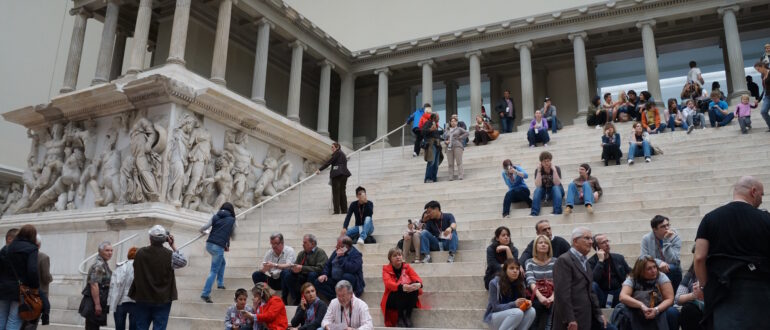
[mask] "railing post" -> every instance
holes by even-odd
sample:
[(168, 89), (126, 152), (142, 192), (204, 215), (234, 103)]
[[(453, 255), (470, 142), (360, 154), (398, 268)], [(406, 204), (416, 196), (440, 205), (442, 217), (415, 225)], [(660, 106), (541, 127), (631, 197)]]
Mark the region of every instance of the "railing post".
[(299, 225), (301, 216), (301, 210), (302, 206), (301, 202), (302, 186), (304, 185), (300, 184), (299, 187), (298, 203), (297, 216), (297, 225)]
[(258, 244), (257, 249), (257, 254), (261, 253), (261, 245), (262, 237), (261, 239), (262, 227), (262, 223), (264, 219), (264, 205), (263, 205), (261, 206), (260, 207), (260, 217), (258, 227), (258, 231), (257, 240)]
[(384, 166), (384, 160), (385, 146), (386, 136), (382, 138), (382, 142), (381, 159), (381, 166), (380, 173), (382, 173)]
[(361, 183), (361, 162), (362, 154), (363, 154), (360, 150), (357, 155), (358, 157), (358, 161), (357, 178), (358, 182), (357, 183), (359, 186)]
[(404, 153), (405, 137), (405, 133), (406, 125), (404, 125), (402, 126), (401, 143), (401, 155), (403, 159), (404, 157)]

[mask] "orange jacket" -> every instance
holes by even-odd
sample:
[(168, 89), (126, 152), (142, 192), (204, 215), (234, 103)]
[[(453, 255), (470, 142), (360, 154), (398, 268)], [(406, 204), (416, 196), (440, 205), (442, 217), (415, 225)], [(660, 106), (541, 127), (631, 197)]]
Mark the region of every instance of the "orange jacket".
[(276, 296), (272, 296), (266, 303), (266, 304), (259, 307), (259, 311), (256, 317), (256, 322), (265, 323), (269, 330), (284, 330), (288, 328), (288, 321), (285, 306), (280, 297)]
[(660, 127), (660, 122), (661, 120), (659, 111), (657, 107), (652, 107), (652, 108), (645, 111), (642, 115), (642, 125), (645, 130), (649, 128), (648, 117), (654, 117), (654, 121), (655, 127), (656, 129)]

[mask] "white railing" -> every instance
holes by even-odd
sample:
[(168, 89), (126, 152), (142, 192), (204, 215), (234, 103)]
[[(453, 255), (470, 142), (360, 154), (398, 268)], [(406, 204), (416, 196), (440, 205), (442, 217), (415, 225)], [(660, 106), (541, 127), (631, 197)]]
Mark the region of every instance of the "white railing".
[[(89, 261), (94, 258), (98, 255), (98, 252), (97, 252), (84, 259), (78, 266), (78, 270), (81, 275), (87, 275), (88, 273), (84, 268), (84, 267), (87, 263)], [(116, 243), (112, 245), (113, 249), (113, 250), (121, 245), (126, 242), (134, 238), (138, 235), (138, 233), (134, 233), (136, 234), (131, 235)]]

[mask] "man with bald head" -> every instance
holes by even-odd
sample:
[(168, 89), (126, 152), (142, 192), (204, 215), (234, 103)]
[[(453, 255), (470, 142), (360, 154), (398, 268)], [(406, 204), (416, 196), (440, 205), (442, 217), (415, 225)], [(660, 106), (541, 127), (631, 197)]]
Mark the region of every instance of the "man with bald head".
[(770, 238), (770, 215), (767, 211), (756, 209), (761, 205), (764, 192), (763, 184), (752, 176), (743, 176), (734, 186), (733, 201), (712, 211), (705, 215), (697, 231), (695, 245), (694, 268), (699, 285), (704, 294), (705, 307), (704, 315), (712, 324), (714, 329), (758, 329), (767, 327), (767, 308), (770, 304)]

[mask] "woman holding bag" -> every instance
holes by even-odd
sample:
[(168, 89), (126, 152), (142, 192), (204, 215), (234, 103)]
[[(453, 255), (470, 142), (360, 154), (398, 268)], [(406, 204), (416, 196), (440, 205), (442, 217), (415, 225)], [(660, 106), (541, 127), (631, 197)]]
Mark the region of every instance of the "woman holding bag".
[(37, 229), (31, 225), (24, 225), (20, 229), (11, 243), (0, 250), (0, 329), (20, 329), (23, 321), (19, 314), (19, 301), (20, 297), (19, 282), (32, 289), (39, 289), (40, 285), (38, 271), (38, 250), (36, 244)]
[(553, 249), (550, 239), (544, 235), (539, 235), (534, 239), (533, 250), (533, 257), (525, 261), (526, 277), (527, 286), (531, 291), (533, 306), (536, 312), (536, 318), (534, 322), (535, 329), (550, 329), (551, 327), (554, 297), (553, 292), (553, 270), (556, 260), (553, 256)]
[(385, 326), (390, 327), (397, 326), (411, 328), (412, 324), (411, 318), (413, 309), (421, 307), (418, 297), (422, 294), (423, 283), (421, 279), (408, 263), (403, 262), (402, 251), (396, 247), (389, 250), (388, 256), (389, 264), (384, 265), (382, 269), (382, 276), (385, 290), (381, 302), (381, 306), (382, 312), (385, 317)]
[(624, 329), (629, 328), (634, 330), (643, 329), (674, 329), (678, 327), (678, 317), (679, 313), (676, 308), (672, 308), (674, 301), (674, 292), (671, 282), (667, 276), (659, 271), (655, 259), (650, 256), (642, 256), (636, 262), (630, 275), (623, 283), (619, 297), (620, 303), (615, 307), (621, 311), (617, 311), (629, 321), (628, 327), (619, 323), (618, 328)]

